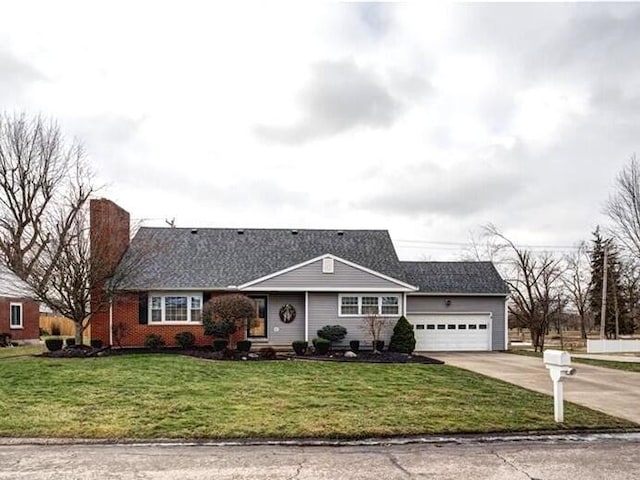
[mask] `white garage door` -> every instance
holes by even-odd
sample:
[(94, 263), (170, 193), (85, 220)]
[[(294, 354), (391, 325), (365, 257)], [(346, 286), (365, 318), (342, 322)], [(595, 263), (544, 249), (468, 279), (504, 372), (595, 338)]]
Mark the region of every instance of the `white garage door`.
[(484, 351), (491, 350), (491, 329), (491, 317), (487, 314), (449, 314), (445, 315), (431, 314), (423, 315), (407, 315), (409, 322), (413, 324), (416, 341), (416, 351)]

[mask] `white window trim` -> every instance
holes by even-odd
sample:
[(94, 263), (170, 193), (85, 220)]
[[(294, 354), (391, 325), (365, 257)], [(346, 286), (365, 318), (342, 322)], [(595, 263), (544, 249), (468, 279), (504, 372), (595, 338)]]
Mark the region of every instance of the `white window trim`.
[[(23, 315), (24, 311), (22, 303), (12, 302), (10, 304), (9, 315), (9, 319), (10, 329), (14, 329), (15, 330), (20, 329), (24, 329), (24, 319)], [(20, 321), (20, 325), (13, 325), (12, 322), (12, 313), (13, 307), (17, 307), (15, 306), (19, 307), (20, 316), (19, 317)]]
[[(202, 322), (191, 321), (191, 297), (199, 298), (200, 302), (200, 309), (202, 312), (203, 304), (203, 297), (202, 292), (179, 291), (181, 292), (172, 291), (174, 292), (149, 292), (148, 297), (148, 325), (202, 325)], [(166, 321), (166, 312), (165, 297), (187, 297), (187, 321)], [(161, 297), (161, 321), (156, 321), (152, 320), (152, 301), (154, 297)]]
[[(362, 314), (362, 297), (378, 297), (378, 311), (377, 315), (381, 317), (397, 317), (403, 315), (402, 295), (398, 294), (378, 293), (344, 293), (338, 295), (338, 317), (349, 317), (354, 318), (361, 317), (365, 317), (369, 314)], [(357, 297), (358, 301), (357, 308), (358, 306), (358, 314), (342, 314), (342, 297)], [(398, 301), (398, 313), (388, 314), (382, 314), (382, 297), (395, 297)]]

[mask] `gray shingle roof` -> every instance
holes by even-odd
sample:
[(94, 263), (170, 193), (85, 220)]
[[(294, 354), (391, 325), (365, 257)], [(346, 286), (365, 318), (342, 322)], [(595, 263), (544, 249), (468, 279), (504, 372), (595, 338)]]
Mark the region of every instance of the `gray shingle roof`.
[(203, 228), (194, 233), (188, 228), (141, 228), (134, 238), (126, 255), (141, 256), (145, 258), (142, 265), (121, 287), (128, 289), (153, 289), (222, 288), (232, 285), (236, 286), (328, 253), (332, 254), (397, 279), (404, 280), (404, 274), (388, 232), (384, 230), (345, 230), (341, 236), (338, 230), (299, 230), (295, 236), (290, 229), (243, 229), (244, 234), (238, 234), (238, 229)]
[(33, 297), (33, 293), (29, 286), (22, 280), (12, 272), (3, 266), (0, 266), (0, 296), (5, 297), (22, 298), (26, 297), (27, 298)]
[(427, 293), (454, 293), (477, 294), (508, 294), (507, 286), (491, 262), (401, 262), (405, 272), (405, 277), (407, 282), (420, 288), (420, 292)]

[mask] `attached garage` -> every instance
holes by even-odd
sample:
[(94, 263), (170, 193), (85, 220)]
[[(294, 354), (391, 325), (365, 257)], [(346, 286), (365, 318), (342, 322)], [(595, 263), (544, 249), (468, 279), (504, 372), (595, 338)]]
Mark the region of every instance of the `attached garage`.
[(408, 315), (407, 318), (414, 328), (417, 351), (491, 351), (491, 337), (492, 327), (490, 314), (462, 314), (436, 314)]

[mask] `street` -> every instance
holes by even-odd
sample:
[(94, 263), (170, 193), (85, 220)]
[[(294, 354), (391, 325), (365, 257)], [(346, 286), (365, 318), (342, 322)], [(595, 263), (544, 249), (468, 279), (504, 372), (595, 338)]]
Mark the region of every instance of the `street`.
[(0, 445), (0, 479), (21, 480), (68, 479), (159, 479), (182, 480), (219, 479), (388, 479), (434, 478), (441, 479), (549, 480), (573, 478), (583, 480), (609, 480), (637, 478), (640, 444), (637, 440), (597, 440), (574, 442), (510, 442), (472, 443), (459, 445), (445, 444), (425, 444), (337, 447), (131, 445)]

